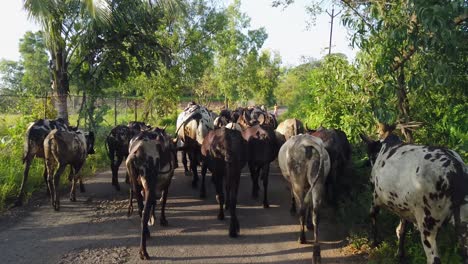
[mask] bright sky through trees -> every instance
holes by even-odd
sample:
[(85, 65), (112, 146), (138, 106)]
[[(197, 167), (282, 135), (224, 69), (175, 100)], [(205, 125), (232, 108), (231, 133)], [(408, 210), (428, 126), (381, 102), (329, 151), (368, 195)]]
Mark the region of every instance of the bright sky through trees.
[[(282, 57), (283, 65), (299, 65), (302, 61), (302, 57), (319, 59), (328, 53), (327, 47), (328, 47), (330, 24), (328, 15), (324, 14), (318, 17), (316, 25), (307, 30), (306, 25), (307, 15), (305, 11), (305, 5), (308, 0), (296, 0), (295, 4), (285, 9), (279, 8), (274, 8), (271, 6), (272, 0), (242, 0), (241, 10), (251, 17), (251, 24), (252, 28), (265, 27), (269, 35), (264, 47), (273, 51), (278, 51)], [(0, 32), (2, 32), (1, 42), (0, 57), (11, 60), (18, 60), (19, 56), (18, 48), (19, 40), (27, 30), (37, 31), (39, 27), (29, 20), (26, 13), (22, 7), (22, 1), (0, 1)], [(350, 59), (354, 58), (356, 51), (349, 47), (346, 30), (341, 24), (338, 17), (334, 23), (334, 30), (332, 51), (346, 54)], [(222, 0), (226, 5), (233, 0)]]

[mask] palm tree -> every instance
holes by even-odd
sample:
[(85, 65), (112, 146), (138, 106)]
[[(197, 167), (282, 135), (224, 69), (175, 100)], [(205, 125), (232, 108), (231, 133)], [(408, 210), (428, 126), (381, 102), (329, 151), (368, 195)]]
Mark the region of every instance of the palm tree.
[(28, 13), (29, 17), (38, 22), (42, 27), (47, 48), (50, 58), (49, 65), (51, 76), (52, 89), (57, 97), (55, 101), (59, 117), (68, 121), (67, 96), (69, 92), (69, 73), (68, 68), (71, 59), (75, 51), (80, 44), (80, 36), (86, 28), (88, 22), (94, 19), (105, 21), (109, 13), (105, 1), (94, 0), (24, 0), (24, 8)]

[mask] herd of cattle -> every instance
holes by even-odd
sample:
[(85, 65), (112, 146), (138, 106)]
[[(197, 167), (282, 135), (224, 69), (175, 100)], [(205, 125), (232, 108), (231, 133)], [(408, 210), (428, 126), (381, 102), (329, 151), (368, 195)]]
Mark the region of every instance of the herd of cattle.
[[(161, 193), (161, 208), (160, 225), (167, 225), (165, 207), (174, 170), (178, 165), (177, 151), (181, 151), (185, 173), (192, 176), (192, 186), (197, 188), (199, 179), (197, 166), (201, 164), (201, 180), (200, 197), (206, 197), (205, 181), (206, 171), (210, 170), (219, 205), (218, 220), (224, 219), (224, 209), (229, 210), (230, 216), (229, 237), (238, 237), (240, 226), (236, 214), (237, 196), (241, 171), (248, 164), (252, 181), (252, 197), (257, 198), (259, 194), (259, 179), (263, 184), (263, 207), (268, 208), (268, 180), (270, 163), (276, 159), (291, 191), (291, 214), (299, 213), (300, 225), (299, 243), (306, 243), (305, 226), (313, 230), (314, 238), (313, 263), (320, 263), (320, 248), (318, 244), (319, 211), (324, 199), (336, 203), (336, 195), (340, 182), (350, 168), (351, 146), (344, 132), (338, 129), (326, 129), (308, 130), (298, 119), (287, 119), (278, 125), (275, 116), (259, 108), (239, 108), (231, 111), (223, 109), (218, 116), (203, 106), (191, 102), (177, 118), (176, 133), (174, 139), (162, 128), (153, 128), (139, 121), (114, 127), (107, 136), (106, 145), (111, 164), (113, 186), (119, 191), (118, 169), (124, 158), (127, 170), (126, 182), (131, 184), (128, 215), (133, 212), (133, 196), (136, 197), (141, 223), (140, 259), (150, 259), (145, 246), (149, 234), (148, 224), (153, 224), (157, 197), (157, 193)], [(374, 188), (372, 205), (370, 210), (376, 239), (376, 217), (379, 207), (383, 206), (402, 218), (397, 229), (400, 259), (404, 258), (403, 242), (408, 221), (413, 222), (420, 232), (428, 263), (441, 263), (436, 244), (437, 233), (441, 225), (448, 220), (453, 220), (458, 234), (463, 259), (467, 264), (467, 226), (462, 220), (467, 216), (468, 180), (468, 168), (457, 153), (445, 148), (406, 144), (388, 130), (381, 132), (381, 140), (375, 141), (364, 135), (360, 135), (368, 147), (369, 158), (372, 164), (371, 181)], [(71, 167), (69, 179), (72, 183), (69, 200), (75, 201), (75, 184), (80, 181), (80, 192), (85, 190), (78, 173), (88, 154), (94, 154), (94, 136), (92, 132), (84, 132), (68, 125), (61, 119), (35, 121), (27, 130), (23, 161), (25, 165), (24, 176), (16, 204), (21, 205), (30, 165), (34, 157), (44, 158), (45, 162), (44, 176), (54, 209), (59, 210), (60, 204), (56, 189), (60, 177), (69, 163)], [(188, 170), (186, 155), (191, 163)]]

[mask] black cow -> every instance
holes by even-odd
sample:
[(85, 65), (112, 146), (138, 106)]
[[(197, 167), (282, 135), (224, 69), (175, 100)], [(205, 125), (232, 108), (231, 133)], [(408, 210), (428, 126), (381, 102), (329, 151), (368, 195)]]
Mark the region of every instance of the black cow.
[[(54, 120), (45, 119), (41, 119), (34, 122), (30, 124), (26, 132), (24, 148), (23, 161), (25, 165), (21, 186), (14, 206), (21, 206), (23, 201), (25, 189), (32, 160), (36, 157), (44, 159), (44, 140), (46, 137), (53, 129), (64, 130), (64, 131), (69, 130), (68, 123), (63, 119), (59, 118)], [(44, 181), (47, 185), (47, 168), (45, 165), (43, 175)]]
[[(111, 163), (112, 179), (112, 184), (119, 192), (120, 186), (118, 180), (118, 172), (120, 165), (124, 159), (128, 156), (129, 143), (132, 137), (133, 137), (141, 131), (147, 130), (151, 127), (142, 122), (132, 121), (127, 126), (123, 125), (119, 125), (113, 128), (110, 132), (106, 139), (106, 145), (109, 159)], [(126, 175), (126, 182), (128, 182), (128, 175)]]
[(270, 163), (276, 159), (279, 149), (279, 147), (273, 128), (268, 126), (256, 125), (242, 130), (242, 136), (248, 143), (249, 158), (248, 163), (253, 183), (252, 194), (253, 198), (258, 198), (259, 186), (258, 181), (260, 176), (263, 181), (264, 193), (263, 205), (265, 209), (269, 207), (267, 195), (269, 170), (270, 168)]
[[(212, 173), (213, 181), (216, 187), (216, 195), (219, 206), (218, 220), (224, 220), (224, 214), (223, 207), (226, 203), (226, 209), (229, 208), (231, 217), (230, 222), (229, 237), (237, 237), (240, 229), (236, 213), (237, 197), (241, 171), (248, 159), (247, 142), (243, 139), (242, 134), (238, 131), (222, 127), (218, 129), (210, 131), (205, 138), (201, 147), (201, 153), (203, 157), (203, 167), (208, 168)], [(202, 192), (205, 192), (205, 180), (206, 169), (202, 170)], [(225, 187), (226, 193), (226, 201), (224, 194), (223, 187)]]

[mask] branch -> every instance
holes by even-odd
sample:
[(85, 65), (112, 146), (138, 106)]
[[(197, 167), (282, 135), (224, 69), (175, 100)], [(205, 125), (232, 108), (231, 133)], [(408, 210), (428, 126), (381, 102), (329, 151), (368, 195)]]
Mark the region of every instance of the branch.
[(463, 14), (455, 18), (454, 21), (455, 25), (459, 25), (468, 19), (468, 14), (466, 13)]
[(416, 51), (415, 47), (414, 46), (410, 46), (409, 49), (409, 51), (403, 55), (403, 57), (400, 61), (397, 57), (397, 61), (392, 65), (392, 71), (396, 71), (397, 70), (404, 65), (404, 63), (408, 61)]
[(364, 23), (370, 28), (374, 31), (374, 28), (370, 22), (368, 22), (366, 18), (357, 11), (357, 9), (352, 6), (351, 5), (349, 1), (350, 0), (341, 0), (341, 2), (342, 2), (349, 8), (358, 16), (359, 16)]

